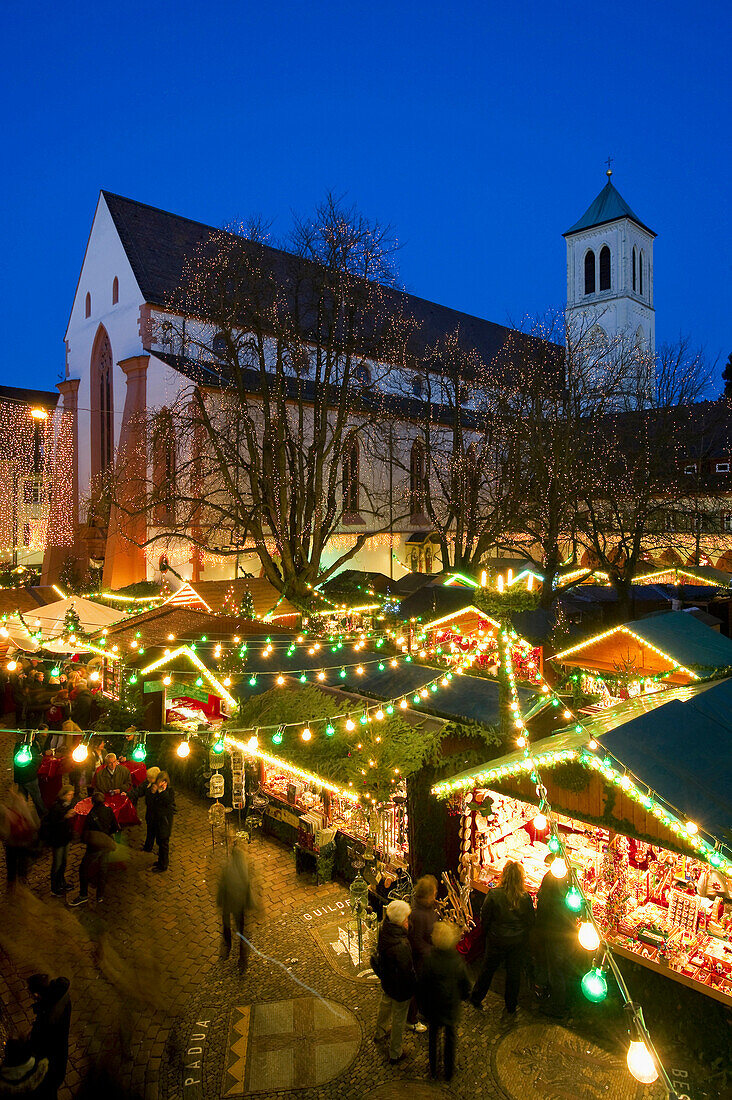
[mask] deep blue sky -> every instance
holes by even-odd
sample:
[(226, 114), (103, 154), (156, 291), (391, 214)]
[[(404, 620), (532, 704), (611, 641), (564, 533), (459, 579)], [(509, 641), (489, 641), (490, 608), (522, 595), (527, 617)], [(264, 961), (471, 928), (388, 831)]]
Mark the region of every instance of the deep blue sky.
[(63, 367), (63, 335), (99, 188), (108, 189), (218, 226), (260, 212), (284, 232), (292, 210), (307, 212), (329, 188), (346, 195), (366, 213), (393, 224), (402, 243), (400, 278), (413, 293), (504, 323), (563, 304), (565, 291), (564, 231), (578, 218), (604, 184), (605, 157), (615, 156), (613, 181), (636, 213), (656, 231), (655, 280), (658, 343), (685, 332), (723, 362), (732, 349), (730, 325), (730, 140), (729, 49), (732, 7), (723, 0), (594, 3), (424, 2), (308, 3), (177, 0), (159, 5), (130, 0), (74, 0), (70, 3), (3, 0), (2, 92), (5, 166), (0, 176), (5, 261), (0, 266), (0, 296), (7, 318), (0, 382), (52, 387)]

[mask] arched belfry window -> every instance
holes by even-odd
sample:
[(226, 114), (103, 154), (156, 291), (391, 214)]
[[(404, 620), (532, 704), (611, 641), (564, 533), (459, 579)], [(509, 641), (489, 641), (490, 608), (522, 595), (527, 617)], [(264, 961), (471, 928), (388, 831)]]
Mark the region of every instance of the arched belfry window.
[(118, 277), (115, 276), (113, 281), (112, 288), (112, 304), (114, 305), (118, 304), (119, 300), (119, 282)]
[(423, 441), (417, 437), (412, 445), (410, 457), (410, 512), (412, 516), (420, 515), (424, 512), (426, 483), (425, 470), (425, 451)]
[(639, 294), (643, 296), (643, 282), (644, 260), (644, 254), (642, 249), (639, 256)]
[(90, 372), (92, 456), (92, 472), (98, 482), (103, 476), (111, 471), (113, 463), (114, 434), (113, 417), (113, 359), (111, 345), (105, 328), (100, 326), (95, 339), (92, 354)]
[(85, 298), (85, 318), (89, 318), (91, 315), (91, 295), (88, 291)]
[(342, 473), (343, 510), (345, 514), (357, 514), (360, 509), (359, 443), (357, 435), (353, 435), (345, 441)]
[(589, 249), (585, 256), (584, 265), (584, 293), (587, 295), (595, 292), (595, 252)]
[(634, 245), (632, 252), (632, 290), (636, 292), (637, 286), (637, 253)]
[(599, 291), (611, 290), (611, 255), (609, 247), (606, 245), (600, 250), (599, 265)]

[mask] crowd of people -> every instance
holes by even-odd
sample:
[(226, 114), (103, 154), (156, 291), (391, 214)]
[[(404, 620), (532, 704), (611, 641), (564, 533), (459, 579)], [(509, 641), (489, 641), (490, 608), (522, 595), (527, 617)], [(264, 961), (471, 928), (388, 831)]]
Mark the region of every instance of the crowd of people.
[(551, 1016), (563, 1016), (567, 1009), (567, 978), (572, 966), (573, 920), (564, 900), (567, 884), (547, 870), (538, 893), (536, 905), (526, 888), (523, 868), (519, 862), (507, 861), (499, 885), (487, 892), (480, 914), (480, 924), (484, 939), (483, 958), (475, 983), (471, 984), (463, 957), (456, 948), (462, 933), (455, 924), (439, 918), (437, 907), (437, 880), (431, 875), (417, 881), (411, 903), (396, 899), (386, 906), (371, 964), (381, 983), (382, 994), (378, 1010), (374, 1042), (388, 1041), (388, 1059), (393, 1066), (407, 1059), (410, 1053), (404, 1046), (404, 1030), (428, 1031), (430, 1076), (437, 1077), (441, 1066), (446, 1080), (451, 1081), (455, 1070), (456, 1032), (463, 1000), (479, 1011), (499, 967), (505, 969), (504, 1016), (508, 1022), (516, 1016), (521, 979), (524, 975), (534, 988), (541, 1010)]
[(6, 665), (0, 667), (0, 705), (4, 722), (18, 729), (29, 729), (44, 726), (52, 730), (62, 730), (64, 723), (73, 722), (78, 729), (89, 730), (101, 712), (99, 700), (99, 689), (101, 682), (101, 659), (91, 660), (86, 664), (70, 660), (49, 670), (43, 660), (30, 656), (18, 657), (11, 672)]
[[(139, 807), (145, 805), (146, 837), (143, 850), (150, 853), (157, 844), (158, 856), (151, 869), (158, 873), (168, 871), (170, 842), (175, 811), (175, 797), (168, 774), (156, 767), (147, 768), (144, 782), (134, 785), (130, 771), (125, 765), (125, 740), (122, 734), (120, 754), (108, 750), (102, 736), (90, 741), (88, 756), (82, 763), (75, 763), (71, 755), (73, 736), (68, 734), (68, 744), (51, 748), (52, 731), (34, 731), (29, 742), (19, 742), (15, 750), (27, 744), (26, 760), (14, 759), (14, 781), (0, 806), (0, 835), (5, 851), (7, 881), (9, 886), (26, 879), (30, 863), (50, 850), (50, 890), (54, 897), (65, 897), (70, 888), (66, 875), (69, 846), (76, 835), (86, 847), (79, 868), (79, 892), (69, 904), (76, 906), (88, 902), (90, 881), (95, 883), (97, 904), (103, 901), (111, 854), (117, 849), (115, 837), (120, 831), (115, 813), (107, 802), (107, 796), (124, 794)], [(56, 798), (48, 808), (44, 803), (39, 782), (39, 769), (45, 754), (63, 757), (64, 781)], [(91, 799), (91, 807), (84, 815), (78, 804), (83, 799)]]

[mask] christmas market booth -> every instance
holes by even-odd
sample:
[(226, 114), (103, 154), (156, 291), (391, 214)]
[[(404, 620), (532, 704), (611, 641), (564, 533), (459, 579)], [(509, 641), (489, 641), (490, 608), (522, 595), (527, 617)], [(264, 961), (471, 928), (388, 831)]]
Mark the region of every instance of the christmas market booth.
[[(639, 697), (543, 740), (435, 785), (432, 794), (449, 799), (461, 816), (459, 874), (464, 889), (485, 893), (495, 884), (507, 860), (522, 862), (530, 890), (536, 892), (551, 860), (551, 872), (567, 877), (566, 905), (579, 916), (584, 911), (616, 953), (732, 1007), (732, 762), (728, 748), (732, 727), (732, 679), (727, 678)], [(589, 922), (579, 927), (580, 944), (596, 951), (598, 936)]]
[(688, 611), (675, 611), (652, 615), (608, 629), (557, 653), (551, 660), (566, 670), (580, 669), (579, 687), (585, 695), (600, 696), (607, 706), (626, 696), (661, 690), (666, 687), (693, 683), (719, 670), (732, 667), (732, 641), (701, 621)]
[(286, 691), (274, 688), (243, 703), (236, 730), (230, 722), (223, 737), (234, 755), (240, 753), (254, 765), (253, 790), (267, 801), (262, 813), (265, 831), (294, 846), (298, 864), (308, 861), (308, 852), (320, 875), (329, 877), (334, 872), (349, 880), (366, 861), (373, 869), (378, 862), (385, 876), (395, 878), (409, 867), (409, 828), (406, 781), (438, 748), (446, 721), (400, 706), (398, 701), (382, 704), (353, 693), (290, 682)]

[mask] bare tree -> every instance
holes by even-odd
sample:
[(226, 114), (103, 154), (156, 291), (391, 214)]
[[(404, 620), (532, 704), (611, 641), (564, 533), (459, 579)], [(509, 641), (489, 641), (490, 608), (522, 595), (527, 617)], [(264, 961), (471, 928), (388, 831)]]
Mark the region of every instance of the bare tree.
[[(402, 311), (403, 296), (393, 291), (395, 246), (391, 231), (328, 196), (309, 219), (296, 220), (291, 234), (279, 250), (268, 245), (261, 225), (211, 234), (189, 262), (163, 322), (182, 353), (177, 365), (192, 381), (147, 429), (153, 448), (148, 465), (152, 483), (143, 499), (149, 521), (146, 542), (166, 546), (182, 539), (194, 547), (233, 557), (247, 544), (255, 547), (267, 579), (288, 597), (303, 601), (314, 584), (327, 578), (362, 547), (370, 535), (384, 529), (380, 472), (370, 460), (377, 450), (373, 440), (383, 422), (391, 369), (403, 359), (411, 325)], [(323, 567), (328, 542), (344, 522), (353, 533), (348, 544)], [(161, 437), (167, 437), (174, 453), (160, 466)], [(159, 432), (161, 415), (166, 417), (166, 432)]]
[(622, 361), (631, 368), (625, 373), (626, 384), (617, 397), (618, 410), (600, 419), (591, 446), (586, 448), (583, 481), (579, 498), (579, 539), (594, 564), (606, 572), (618, 596), (618, 612), (623, 619), (631, 614), (631, 583), (643, 558), (667, 548), (674, 542), (676, 524), (673, 520), (684, 462), (694, 430), (694, 407), (709, 385), (709, 372), (702, 355), (691, 350), (687, 340), (679, 340), (676, 344), (663, 347), (654, 358), (637, 354), (638, 371), (632, 371), (632, 354), (623, 349)]

